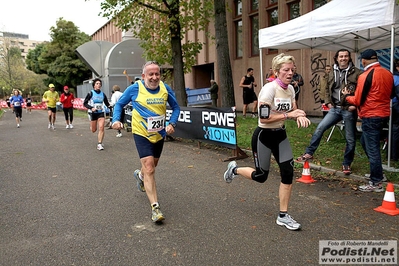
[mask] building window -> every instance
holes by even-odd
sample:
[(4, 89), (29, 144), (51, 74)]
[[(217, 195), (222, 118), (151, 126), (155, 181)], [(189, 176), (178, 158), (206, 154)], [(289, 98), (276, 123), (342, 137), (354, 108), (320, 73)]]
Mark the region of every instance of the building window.
[(314, 9), (316, 9), (322, 6), (328, 2), (330, 1), (328, 0), (314, 0)]
[(270, 6), (274, 5), (278, 3), (278, 0), (268, 0), (268, 5)]
[(268, 19), (269, 23), (268, 27), (273, 26), (278, 24), (278, 10), (279, 9), (276, 8), (268, 10)]
[(252, 0), (251, 3), (251, 11), (255, 11), (258, 10), (259, 6), (259, 1), (257, 0)]
[(294, 19), (300, 16), (300, 3), (298, 2), (293, 2), (289, 4), (288, 3), (289, 11), (289, 20)]
[(257, 55), (259, 55), (259, 17), (257, 16), (252, 16), (251, 19), (251, 37), (252, 35), (251, 44), (252, 42), (251, 50), (251, 54), (252, 56)]
[(242, 20), (240, 20), (235, 22), (236, 31), (236, 56), (237, 58), (241, 58), (243, 55), (243, 41), (242, 24)]
[(236, 0), (234, 1), (235, 5), (235, 15), (238, 16), (242, 15), (242, 0)]

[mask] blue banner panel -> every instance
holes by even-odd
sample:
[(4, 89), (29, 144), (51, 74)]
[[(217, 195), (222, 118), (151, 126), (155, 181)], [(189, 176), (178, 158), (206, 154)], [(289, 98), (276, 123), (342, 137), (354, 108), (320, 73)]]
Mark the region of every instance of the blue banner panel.
[[(188, 139), (192, 139), (210, 143), (217, 145), (226, 147), (231, 149), (235, 149), (237, 144), (235, 113), (232, 108), (216, 108), (210, 107), (208, 108), (185, 107), (181, 107), (180, 113), (177, 125), (175, 129), (175, 133), (171, 136)], [(169, 121), (172, 110), (168, 108), (167, 112), (167, 116), (166, 120)]]

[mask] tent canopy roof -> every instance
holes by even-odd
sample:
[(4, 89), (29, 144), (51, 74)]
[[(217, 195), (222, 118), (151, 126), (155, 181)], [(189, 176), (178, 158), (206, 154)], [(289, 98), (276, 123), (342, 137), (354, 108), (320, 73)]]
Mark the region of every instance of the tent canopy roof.
[[(369, 48), (376, 49), (386, 48), (391, 46), (391, 26), (398, 24), (398, 5), (394, 2), (397, 0), (334, 0), (316, 9), (295, 19), (270, 27), (259, 30), (259, 48), (290, 49), (304, 49), (306, 48), (328, 50), (337, 50), (343, 48), (356, 52)], [(395, 31), (395, 43), (397, 33)]]

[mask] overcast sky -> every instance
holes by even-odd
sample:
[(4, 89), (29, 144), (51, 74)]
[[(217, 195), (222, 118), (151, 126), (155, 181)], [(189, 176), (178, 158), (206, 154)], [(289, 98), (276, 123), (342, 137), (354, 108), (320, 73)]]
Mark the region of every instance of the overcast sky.
[(0, 27), (0, 31), (20, 33), (29, 35), (29, 39), (37, 41), (50, 41), (49, 31), (52, 26), (56, 26), (56, 22), (61, 16), (65, 20), (73, 22), (81, 31), (89, 35), (93, 34), (97, 30), (107, 22), (107, 19), (98, 15), (101, 10), (100, 6), (101, 0), (91, 0), (87, 1), (83, 0), (8, 0), (1, 4)]

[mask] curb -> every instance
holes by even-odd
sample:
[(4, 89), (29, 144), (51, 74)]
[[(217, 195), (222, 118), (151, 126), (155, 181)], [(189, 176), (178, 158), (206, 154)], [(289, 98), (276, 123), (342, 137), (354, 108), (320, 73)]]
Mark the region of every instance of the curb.
[[(343, 172), (325, 167), (310, 163), (309, 164), (310, 168), (314, 170), (317, 170), (321, 172), (332, 174), (339, 177), (351, 178), (359, 181), (363, 181), (367, 182), (368, 180), (365, 176), (355, 175), (356, 174), (345, 175)], [(395, 186), (393, 187), (399, 188), (399, 185), (397, 184), (391, 183)], [(294, 160), (296, 163), (303, 164), (303, 162), (299, 162)], [(388, 182), (384, 182), (382, 183), (386, 183)]]

